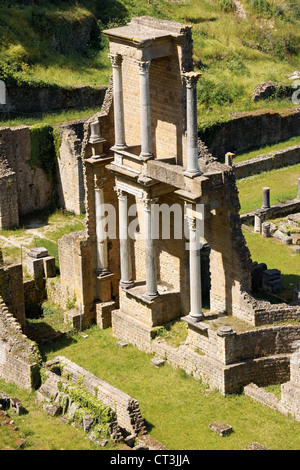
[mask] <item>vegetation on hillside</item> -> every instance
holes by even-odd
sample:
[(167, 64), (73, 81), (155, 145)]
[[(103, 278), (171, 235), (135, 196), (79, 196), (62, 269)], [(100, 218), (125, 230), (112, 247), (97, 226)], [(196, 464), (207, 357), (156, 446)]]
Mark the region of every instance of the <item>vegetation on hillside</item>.
[[(233, 0), (197, 0), (175, 3), (164, 0), (56, 0), (51, 2), (39, 0), (22, 0), (16, 1), (0, 0), (0, 76), (8, 85), (57, 86), (70, 86), (81, 83), (86, 85), (107, 84), (111, 71), (111, 65), (107, 56), (108, 42), (102, 33), (103, 29), (125, 24), (134, 16), (148, 15), (193, 25), (194, 59), (196, 68), (202, 71), (203, 77), (199, 84), (198, 95), (200, 116), (199, 121), (217, 120), (216, 114), (225, 114), (231, 111), (253, 109), (262, 105), (251, 103), (251, 94), (258, 83), (265, 80), (288, 82), (288, 77), (300, 64), (299, 56), (300, 38), (299, 28), (300, 10), (299, 3), (288, 0), (242, 0), (247, 19), (240, 18), (237, 14)], [(286, 107), (292, 104), (287, 100), (277, 100), (275, 106)]]

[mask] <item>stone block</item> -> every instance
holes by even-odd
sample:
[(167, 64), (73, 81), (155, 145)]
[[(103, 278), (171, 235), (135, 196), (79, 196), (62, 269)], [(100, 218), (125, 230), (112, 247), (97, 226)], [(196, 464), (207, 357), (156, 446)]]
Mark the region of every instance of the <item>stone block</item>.
[(292, 239), (292, 243), (295, 245), (300, 245), (300, 233), (296, 234), (293, 234), (291, 235)]
[(37, 259), (45, 257), (49, 256), (48, 255), (48, 250), (44, 248), (40, 247), (34, 247), (36, 248), (32, 248), (30, 252), (29, 251), (28, 256), (32, 258)]
[(159, 358), (154, 358), (151, 360), (151, 364), (158, 368), (164, 365), (165, 363), (165, 361)]
[(18, 415), (20, 415), (24, 413), (25, 412), (25, 408), (23, 407), (22, 403), (19, 399), (15, 398), (11, 398), (10, 401), (10, 407), (13, 412)]
[(212, 423), (209, 426), (210, 429), (218, 434), (223, 437), (228, 435), (233, 431), (232, 426), (229, 425), (221, 421), (216, 421)]
[(275, 269), (268, 269), (263, 272), (262, 279), (262, 286), (263, 290), (264, 290), (271, 293), (277, 293), (283, 290), (284, 288), (281, 279), (281, 273), (279, 270)]
[(83, 429), (85, 432), (89, 432), (93, 423), (94, 423), (94, 418), (91, 416), (89, 415), (84, 417), (82, 423)]
[(281, 243), (288, 244), (292, 244), (292, 237), (285, 234), (281, 231), (280, 230), (276, 230), (273, 235), (273, 237), (278, 239), (283, 242)]
[(48, 257), (43, 258), (44, 270), (44, 276), (47, 278), (51, 278), (56, 277), (56, 269), (55, 258), (50, 256), (46, 256)]
[(39, 279), (44, 277), (44, 263), (42, 258), (35, 258), (28, 256), (25, 262), (28, 274), (33, 276), (35, 280), (36, 279)]
[(55, 404), (46, 404), (43, 406), (43, 410), (47, 412), (51, 417), (55, 417), (61, 414), (62, 412), (62, 407), (57, 403), (53, 403)]

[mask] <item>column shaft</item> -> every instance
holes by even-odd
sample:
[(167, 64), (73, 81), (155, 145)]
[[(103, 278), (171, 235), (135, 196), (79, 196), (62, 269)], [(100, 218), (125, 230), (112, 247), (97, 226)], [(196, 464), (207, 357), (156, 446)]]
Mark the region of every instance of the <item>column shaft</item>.
[(123, 96), (122, 73), (122, 56), (119, 54), (114, 55), (109, 53), (109, 58), (111, 59), (113, 71), (113, 86), (114, 108), (115, 146), (118, 149), (126, 149), (125, 134), (124, 113)]
[(107, 244), (107, 239), (104, 225), (105, 221), (103, 205), (104, 205), (104, 193), (103, 188), (95, 188), (95, 202), (96, 224), (96, 232), (97, 254), (97, 273), (102, 275), (108, 272), (108, 267)]
[(189, 177), (193, 177), (197, 176), (201, 174), (198, 164), (198, 138), (197, 115), (197, 92), (196, 88), (197, 82), (201, 74), (193, 72), (190, 72), (183, 75), (186, 83), (187, 91), (187, 113), (186, 117), (187, 121), (187, 168), (184, 174)]
[(146, 273), (146, 291), (145, 296), (150, 299), (154, 299), (158, 296), (157, 283), (156, 259), (155, 246), (155, 241), (152, 235), (153, 212), (152, 207), (154, 200), (146, 199), (144, 202), (144, 219), (145, 241), (145, 253), (146, 261), (145, 265)]
[(201, 260), (200, 255), (199, 232), (198, 234), (196, 219), (193, 217), (187, 217), (189, 229), (189, 250), (190, 272), (190, 311), (189, 315), (192, 320), (196, 322), (201, 320), (203, 318), (202, 307), (202, 298), (201, 275)]
[(120, 263), (121, 277), (120, 284), (121, 288), (128, 288), (133, 286), (132, 273), (132, 265), (130, 245), (130, 240), (128, 234), (128, 228), (127, 195), (120, 191), (118, 192), (119, 210), (119, 229), (120, 251)]
[(151, 126), (150, 109), (149, 82), (149, 75), (150, 61), (144, 62), (140, 62), (138, 61), (140, 81), (140, 96), (141, 118), (141, 157), (148, 158), (152, 158)]

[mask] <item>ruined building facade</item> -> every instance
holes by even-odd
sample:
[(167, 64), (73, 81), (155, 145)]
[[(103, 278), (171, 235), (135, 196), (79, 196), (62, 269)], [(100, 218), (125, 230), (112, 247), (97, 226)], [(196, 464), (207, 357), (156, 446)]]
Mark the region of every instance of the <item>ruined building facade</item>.
[[(86, 226), (83, 231), (64, 236), (59, 240), (60, 278), (47, 283), (49, 296), (63, 306), (73, 298), (75, 307), (67, 312), (68, 320), (78, 329), (97, 323), (100, 328), (112, 327), (113, 335), (147, 352), (152, 352), (204, 380), (224, 393), (237, 391), (251, 382), (262, 385), (289, 381), (289, 360), (292, 343), (300, 337), (298, 325), (280, 329), (273, 322), (298, 319), (300, 308), (282, 304), (273, 306), (267, 302), (254, 300), (251, 294), (251, 257), (242, 232), (239, 199), (232, 167), (219, 163), (198, 140), (196, 89), (200, 74), (193, 71), (191, 27), (147, 17), (133, 18), (127, 26), (103, 31), (109, 39), (113, 74), (101, 111), (85, 122), (82, 146), (82, 157), (86, 218)], [(179, 317), (186, 322), (188, 330), (187, 339), (178, 349), (155, 338), (155, 329)], [(201, 247), (204, 243), (210, 247), (209, 265), (210, 269), (209, 310), (204, 313), (201, 276)], [(223, 315), (235, 317), (249, 325), (249, 331), (237, 332), (227, 325), (216, 330), (211, 321)], [(167, 225), (171, 231), (167, 237), (163, 231)], [(107, 226), (112, 229), (106, 238)], [(176, 235), (181, 228), (181, 237)]]

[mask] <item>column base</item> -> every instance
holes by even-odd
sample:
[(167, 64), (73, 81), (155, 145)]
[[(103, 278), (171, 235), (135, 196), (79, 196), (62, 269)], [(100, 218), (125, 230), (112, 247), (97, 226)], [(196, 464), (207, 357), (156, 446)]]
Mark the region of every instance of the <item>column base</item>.
[(151, 294), (146, 294), (148, 293), (143, 294), (142, 297), (144, 300), (149, 302), (150, 300), (150, 302), (155, 300), (156, 299), (160, 296), (158, 292)]
[(97, 268), (96, 271), (97, 277), (101, 278), (112, 274), (112, 272), (107, 269), (103, 269)]
[(120, 280), (120, 288), (124, 290), (131, 288), (134, 286), (134, 281), (124, 281)]
[(194, 314), (190, 312), (188, 316), (186, 317), (193, 322), (198, 323), (196, 322), (200, 322), (202, 321), (204, 317), (203, 313)]
[(199, 170), (188, 170), (188, 169), (183, 172), (184, 175), (190, 178), (192, 178), (202, 175), (202, 172)]
[(151, 153), (145, 153), (141, 152), (139, 156), (142, 160), (146, 161), (154, 158), (154, 155)]

